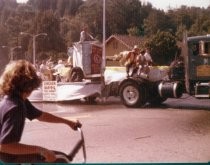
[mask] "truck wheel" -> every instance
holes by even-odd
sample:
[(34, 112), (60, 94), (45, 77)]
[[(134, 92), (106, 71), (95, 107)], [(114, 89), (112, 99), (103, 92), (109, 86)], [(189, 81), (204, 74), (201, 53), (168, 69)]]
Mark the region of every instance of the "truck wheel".
[(76, 67), (72, 69), (70, 73), (70, 81), (73, 82), (81, 82), (83, 80), (84, 76), (82, 69), (78, 67)]
[(88, 104), (97, 104), (96, 99), (98, 97), (94, 96), (88, 96), (90, 97), (86, 97), (85, 99)]
[(133, 108), (140, 107), (144, 105), (146, 101), (146, 95), (145, 91), (146, 92), (142, 85), (138, 85), (137, 83), (130, 81), (126, 81), (128, 82), (123, 83), (121, 87), (120, 88), (120, 96), (122, 101), (125, 106)]

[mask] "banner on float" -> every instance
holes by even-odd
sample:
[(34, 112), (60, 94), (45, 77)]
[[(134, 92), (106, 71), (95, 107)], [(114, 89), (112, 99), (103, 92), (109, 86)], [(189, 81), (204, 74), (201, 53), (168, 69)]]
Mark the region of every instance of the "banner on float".
[(56, 101), (57, 97), (57, 81), (43, 81), (42, 89), (43, 95), (43, 100), (46, 101)]

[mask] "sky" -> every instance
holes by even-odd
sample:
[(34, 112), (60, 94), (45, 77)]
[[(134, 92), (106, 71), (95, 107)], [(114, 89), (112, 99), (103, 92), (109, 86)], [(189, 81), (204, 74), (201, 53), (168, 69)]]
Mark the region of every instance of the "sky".
[(195, 6), (193, 7), (201, 7), (208, 8), (206, 7), (210, 6), (210, 0), (142, 0), (143, 3), (143, 1), (145, 2), (149, 2), (153, 5), (152, 6), (158, 9), (160, 9), (166, 11), (170, 8), (169, 7), (172, 9), (178, 8), (182, 5), (185, 5), (189, 7)]
[[(210, 0), (142, 0), (142, 2), (149, 2), (153, 5), (152, 6), (158, 9), (160, 9), (166, 11), (170, 8), (169, 7), (172, 9), (178, 8), (182, 5), (185, 5), (191, 7), (191, 6), (198, 7), (203, 7), (205, 8), (209, 6), (210, 4)], [(26, 0), (17, 0), (17, 2), (21, 2), (22, 3), (28, 1)]]

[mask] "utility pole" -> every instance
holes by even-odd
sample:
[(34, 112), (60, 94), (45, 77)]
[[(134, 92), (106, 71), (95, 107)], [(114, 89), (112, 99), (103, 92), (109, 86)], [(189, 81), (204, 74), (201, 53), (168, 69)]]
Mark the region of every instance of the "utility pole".
[(22, 35), (30, 35), (28, 36), (32, 37), (33, 45), (33, 63), (35, 66), (36, 62), (36, 43), (35, 45), (36, 37), (43, 35), (41, 36), (47, 36), (47, 33), (41, 33), (34, 35), (29, 33), (23, 32), (19, 33)]

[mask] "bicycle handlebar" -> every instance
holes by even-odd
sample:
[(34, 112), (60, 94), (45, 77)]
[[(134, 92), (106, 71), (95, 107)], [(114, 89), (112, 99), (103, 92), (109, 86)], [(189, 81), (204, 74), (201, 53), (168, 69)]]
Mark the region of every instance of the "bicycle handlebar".
[(82, 129), (78, 127), (77, 130), (80, 134), (81, 138), (77, 143), (73, 149), (68, 155), (62, 154), (56, 154), (56, 158), (57, 160), (59, 159), (63, 160), (67, 163), (70, 163), (73, 159), (80, 149), (82, 146), (83, 152), (83, 156), (84, 162), (82, 163), (86, 163), (86, 150), (85, 146), (84, 135)]
[(85, 145), (84, 136), (82, 129), (78, 127), (77, 129), (80, 133), (81, 137), (81, 141), (83, 142), (82, 146), (83, 152), (84, 164), (86, 162), (86, 158), (87, 158)]

